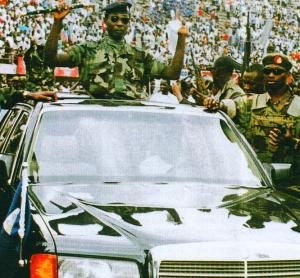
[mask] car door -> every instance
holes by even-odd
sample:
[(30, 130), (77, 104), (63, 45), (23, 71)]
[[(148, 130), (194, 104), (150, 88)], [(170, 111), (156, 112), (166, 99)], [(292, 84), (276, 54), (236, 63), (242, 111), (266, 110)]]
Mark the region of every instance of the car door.
[(6, 215), (14, 190), (13, 186), (11, 182), (14, 170), (18, 161), (22, 144), (31, 110), (33, 109), (28, 105), (18, 105), (10, 110), (5, 117), (3, 124), (0, 128), (0, 161), (1, 159), (9, 161), (8, 174), (8, 182), (1, 181), (0, 188), (0, 224)]

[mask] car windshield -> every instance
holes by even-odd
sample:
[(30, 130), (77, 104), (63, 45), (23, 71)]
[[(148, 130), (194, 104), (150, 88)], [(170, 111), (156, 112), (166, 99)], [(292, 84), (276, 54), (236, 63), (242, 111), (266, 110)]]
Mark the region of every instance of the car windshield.
[(256, 168), (239, 141), (225, 122), (216, 116), (172, 113), (172, 111), (160, 112), (129, 111), (92, 109), (88, 110), (67, 110), (47, 111), (42, 114), (41, 119), (30, 154), (30, 177), (35, 182), (68, 182), (72, 183), (89, 182), (153, 181), (157, 182), (198, 181), (213, 183), (220, 182), (228, 184), (233, 184), (257, 186), (261, 183)]

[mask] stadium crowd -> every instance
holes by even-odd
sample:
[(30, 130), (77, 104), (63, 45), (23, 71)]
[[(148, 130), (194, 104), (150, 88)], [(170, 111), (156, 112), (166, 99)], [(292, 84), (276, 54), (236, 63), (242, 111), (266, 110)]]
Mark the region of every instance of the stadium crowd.
[[(277, 202), (282, 196), (294, 193), (292, 205), (299, 194), (300, 176), (300, 42), (299, 38), (300, 24), (300, 4), (289, 0), (156, 0), (144, 1), (140, 0), (122, 1), (94, 0), (94, 9), (84, 8), (71, 10), (69, 6), (64, 6), (55, 12), (31, 16), (27, 13), (61, 5), (54, 0), (11, 0), (8, 4), (0, 7), (0, 64), (17, 64), (18, 74), (7, 75), (0, 72), (0, 109), (9, 109), (21, 101), (58, 101), (58, 92), (69, 92), (83, 89), (93, 98), (108, 99), (105, 105), (120, 106), (109, 99), (147, 100), (159, 102), (202, 105), (209, 112), (222, 111), (230, 117), (252, 147), (260, 161), (265, 164), (275, 185), (284, 189), (280, 194), (272, 191), (265, 172), (261, 182), (265, 184), (263, 193), (258, 192), (257, 183), (250, 182), (252, 193), (244, 200), (249, 201), (249, 196), (270, 196)], [(29, 163), (22, 163), (24, 174), (16, 192), (22, 192), (21, 212), (17, 207), (18, 195), (14, 197), (0, 234), (0, 273), (5, 267), (5, 277), (15, 277), (16, 265), (24, 266), (22, 255), (25, 248), (24, 225), (31, 222), (22, 219), (28, 206), (25, 201), (27, 181), (40, 183), (40, 165), (33, 147), (32, 158), (27, 157), (24, 150), (31, 149), (29, 140), (42, 106), (38, 107), (32, 114), (17, 108), (6, 114), (2, 130), (3, 171), (2, 185), (10, 185), (11, 177), (16, 181), (19, 177), (16, 170), (9, 175), (10, 168), (19, 169), (23, 160), (16, 157), (22, 155)], [(220, 118), (216, 118), (212, 141), (224, 133), (235, 148), (241, 148), (247, 159), (247, 166), (252, 169), (253, 155), (239, 136)], [(145, 167), (151, 172), (139, 169), (141, 178), (160, 177), (160, 168), (166, 164), (155, 151), (153, 156), (147, 157)], [(80, 78), (75, 83), (73, 79), (57, 79), (52, 68), (73, 67), (79, 68)], [(69, 139), (64, 130), (54, 140), (55, 147)], [(223, 207), (237, 204), (230, 194), (222, 199)], [(65, 161), (51, 155), (57, 166), (65, 171)], [(168, 164), (166, 173), (172, 168), (175, 172), (185, 170), (185, 164), (179, 167)], [(214, 154), (210, 168), (223, 167)], [(225, 181), (226, 190), (243, 187)], [(16, 240), (10, 236), (18, 233), (21, 239), (20, 244), (16, 249)], [(177, 146), (190, 143), (173, 136)], [(194, 125), (183, 117), (184, 127), (189, 128)], [(203, 132), (210, 131), (210, 121), (206, 121)], [(117, 168), (104, 161), (104, 169)], [(28, 177), (27, 171), (28, 164), (35, 169)], [(248, 172), (243, 170), (243, 182), (248, 180)], [(33, 232), (29, 239), (35, 241), (37, 233)], [(61, 175), (53, 174), (56, 184)], [(199, 78), (205, 71), (209, 78)], [(3, 199), (10, 195), (3, 189)], [(271, 163), (277, 163), (278, 170), (272, 167)], [(204, 180), (211, 180), (204, 171)], [(215, 182), (222, 181), (222, 176), (218, 176)], [(192, 136), (198, 143), (201, 138)], [(78, 148), (86, 142), (78, 142)], [(157, 135), (150, 133), (152, 140)], [(136, 105), (130, 101), (125, 105)], [(205, 155), (201, 159), (207, 164)], [(81, 178), (75, 172), (75, 179)], [(34, 251), (40, 250), (40, 243)], [(166, 132), (164, 140), (169, 140)], [(50, 265), (54, 272), (58, 269)], [(208, 141), (204, 146), (210, 148)], [(20, 226), (19, 230), (15, 227), (16, 223)], [(83, 152), (83, 158), (89, 152)], [(1, 212), (7, 212), (6, 206)], [(70, 2), (66, 5), (79, 4)], [(24, 131), (27, 126), (31, 131)], [(111, 138), (116, 137), (109, 132)]]
[[(296, 64), (300, 57), (300, 37), (298, 36), (300, 27), (300, 14), (299, 3), (295, 4), (292, 0), (278, 1), (266, 0), (262, 1), (254, 0), (250, 1), (240, 0), (199, 0), (195, 1), (187, 0), (166, 0), (138, 1), (132, 0), (132, 6), (131, 27), (126, 39), (129, 43), (146, 48), (157, 59), (165, 60), (171, 57), (172, 53), (171, 43), (173, 26), (176, 26), (176, 18), (184, 19), (188, 24), (190, 31), (188, 46), (185, 61), (186, 67), (192, 66), (193, 61), (202, 68), (212, 65), (216, 58), (223, 55), (231, 55), (238, 63), (242, 63), (246, 36), (246, 28), (248, 12), (251, 29), (251, 43), (252, 47), (251, 62), (259, 62), (265, 53), (268, 46), (275, 51), (289, 55)], [(51, 14), (31, 16), (24, 16), (27, 12), (56, 6), (57, 2), (53, 0), (18, 0), (9, 2), (6, 6), (0, 6), (0, 58), (2, 62), (10, 62), (14, 59), (8, 54), (23, 55), (30, 53), (36, 53), (34, 62), (27, 58), (26, 66), (30, 68), (30, 63), (36, 63), (37, 59), (42, 63), (42, 50), (38, 53), (35, 49), (42, 48), (45, 44), (53, 19)], [(87, 41), (99, 41), (105, 29), (100, 9), (110, 1), (104, 0), (97, 3), (96, 8), (92, 9), (85, 8), (73, 10), (64, 21), (64, 26), (59, 44), (59, 49), (65, 50), (72, 45)], [(42, 66), (38, 70), (44, 70)]]

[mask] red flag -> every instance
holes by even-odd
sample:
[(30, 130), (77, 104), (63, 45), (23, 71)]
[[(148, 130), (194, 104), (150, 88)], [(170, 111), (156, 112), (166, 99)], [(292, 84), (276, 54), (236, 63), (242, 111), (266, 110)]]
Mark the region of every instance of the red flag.
[(17, 74), (22, 75), (26, 75), (25, 63), (24, 62), (23, 56), (18, 56), (17, 70)]

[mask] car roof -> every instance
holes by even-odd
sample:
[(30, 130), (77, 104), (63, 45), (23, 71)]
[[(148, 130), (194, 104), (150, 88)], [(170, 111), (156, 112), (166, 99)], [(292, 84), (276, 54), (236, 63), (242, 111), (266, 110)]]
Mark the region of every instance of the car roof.
[(175, 104), (155, 102), (139, 100), (127, 100), (105, 99), (92, 99), (88, 96), (85, 95), (78, 98), (74, 96), (71, 97), (61, 98), (56, 102), (47, 103), (43, 103), (43, 107), (42, 112), (50, 111), (67, 110), (111, 110), (126, 111), (157, 112), (164, 113), (197, 115), (220, 118), (225, 118), (219, 113), (210, 113), (206, 112), (204, 107), (196, 105)]

